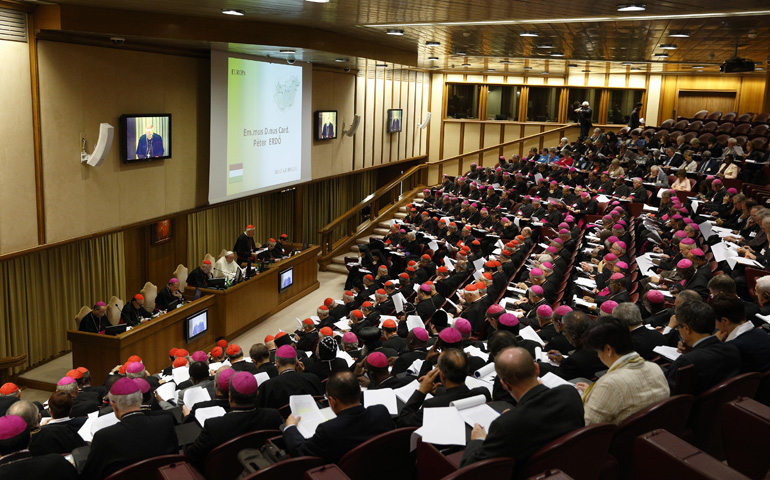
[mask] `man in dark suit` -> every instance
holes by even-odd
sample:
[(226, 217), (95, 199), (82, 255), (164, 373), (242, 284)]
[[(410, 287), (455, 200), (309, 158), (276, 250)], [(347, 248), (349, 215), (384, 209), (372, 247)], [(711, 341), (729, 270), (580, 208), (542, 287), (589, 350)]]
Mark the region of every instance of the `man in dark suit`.
[(648, 328), (643, 325), (639, 307), (635, 304), (628, 302), (624, 302), (619, 304), (613, 311), (612, 315), (617, 318), (629, 329), (634, 346), (635, 351), (646, 360), (651, 360), (659, 355), (652, 350), (656, 347), (665, 344), (665, 338), (660, 332)]
[(213, 275), (211, 273), (212, 265), (209, 260), (203, 260), (202, 264), (198, 267), (197, 267), (188, 275), (187, 282), (189, 286), (206, 288), (208, 280), (213, 278)]
[(92, 310), (81, 319), (79, 326), (79, 331), (94, 333), (99, 333), (104, 331), (110, 324), (110, 323), (106, 316), (106, 304), (100, 300), (94, 306)]
[(237, 256), (237, 261), (239, 264), (248, 262), (248, 260), (252, 258), (252, 254), (256, 249), (256, 245), (254, 240), (255, 228), (253, 225), (248, 225), (243, 233), (237, 239), (233, 249)]
[(360, 387), (354, 374), (349, 371), (333, 372), (327, 381), (326, 392), (331, 408), (337, 416), (333, 419), (319, 425), (311, 439), (304, 438), (295, 427), (301, 418), (290, 415), (286, 421), (286, 427), (283, 433), (288, 451), (293, 456), (317, 456), (322, 458), (325, 463), (336, 463), (350, 450), (373, 437), (394, 429), (394, 424), (386, 407), (378, 404), (364, 409), (360, 402)]
[(677, 271), (682, 280), (679, 285), (675, 284), (673, 288), (675, 291), (692, 290), (698, 293), (705, 302), (709, 295), (708, 286), (708, 282), (710, 278), (706, 275), (704, 270), (696, 269), (691, 260), (684, 258), (677, 263)]
[(606, 366), (599, 359), (595, 351), (584, 348), (582, 341), (583, 334), (591, 327), (591, 323), (587, 315), (581, 311), (571, 311), (562, 317), (563, 327), (563, 332), (568, 341), (576, 348), (566, 359), (559, 351), (549, 351), (548, 356), (555, 363), (559, 364), (559, 368), (548, 364), (540, 363), (540, 370), (544, 373), (551, 371), (565, 380), (570, 380), (578, 378), (592, 379), (598, 371), (606, 370)]
[(744, 302), (735, 294), (721, 293), (712, 298), (709, 304), (714, 310), (716, 318), (716, 325), (719, 330), (716, 336), (728, 344), (736, 345), (741, 354), (741, 373), (754, 372), (764, 373), (770, 369), (770, 337), (764, 330), (757, 328), (750, 322), (746, 318)]
[(75, 480), (79, 477), (74, 467), (61, 455), (51, 454), (33, 457), (27, 447), (30, 441), (30, 429), (23, 418), (15, 415), (0, 416), (0, 478), (17, 479), (26, 478), (30, 479), (53, 478), (67, 480)]
[(87, 461), (81, 479), (103, 479), (120, 469), (146, 459), (158, 456), (178, 453), (178, 443), (173, 420), (168, 415), (146, 415), (141, 411), (142, 394), (139, 384), (132, 379), (121, 378), (110, 388), (110, 403), (116, 416), (120, 421), (116, 424), (99, 431), (94, 435)]
[[(480, 395), (484, 396), (488, 402), (492, 400), (489, 390), (483, 386), (470, 389), (465, 385), (465, 380), (468, 375), (468, 360), (464, 352), (458, 349), (447, 349), (440, 354), (436, 367), (423, 377), (419, 387), (411, 396), (401, 411), (396, 422), (399, 427), (422, 426), (423, 408), (444, 407), (449, 406), (451, 402)], [(425, 400), (427, 393), (435, 394), (433, 398)], [(439, 389), (438, 381), (445, 388)]]
[(20, 401), (13, 404), (8, 410), (8, 415), (15, 415), (23, 417), (30, 429), (30, 438), (29, 451), (36, 456), (50, 454), (66, 454), (77, 448), (87, 444), (77, 432), (78, 428), (85, 422), (73, 423), (69, 417), (73, 402), (72, 397), (63, 392), (54, 392), (50, 398), (48, 404), (52, 419), (48, 424), (42, 427), (39, 424), (41, 417), (37, 406), (27, 401)]
[(512, 395), (517, 402), (516, 408), (509, 410), (492, 422), (488, 433), (478, 424), (474, 426), (470, 441), (467, 445), (462, 458), (461, 467), (486, 459), (498, 457), (510, 457), (515, 460), (514, 477), (520, 476), (527, 459), (538, 449), (549, 442), (571, 431), (584, 426), (584, 412), (582, 402), (576, 389), (571, 386), (561, 386), (550, 389), (538, 382), (539, 368), (527, 351), (519, 347), (508, 347), (501, 351), (495, 359), (495, 370), (504, 389)]
[(99, 405), (98, 396), (94, 393), (78, 392), (77, 380), (69, 376), (65, 376), (57, 382), (56, 390), (65, 392), (73, 398), (73, 403), (70, 415), (72, 417), (86, 417), (89, 413), (99, 410)]
[(256, 367), (253, 362), (244, 360), (243, 350), (236, 344), (231, 344), (227, 346), (226, 353), (232, 367), (236, 372), (243, 371), (250, 373), (253, 375), (258, 372)]
[(323, 388), (319, 378), (315, 375), (298, 371), (297, 353), (293, 346), (284, 345), (277, 349), (275, 357), (278, 372), (278, 376), (259, 386), (259, 392), (257, 398), (257, 407), (279, 408), (288, 404), (290, 395), (323, 395)]
[(258, 385), (254, 375), (246, 372), (237, 372), (230, 378), (229, 393), (230, 412), (221, 417), (208, 419), (198, 437), (193, 444), (185, 448), (185, 453), (190, 459), (193, 465), (201, 470), (209, 452), (226, 441), (246, 433), (260, 430), (277, 429), (283, 422), (283, 418), (277, 410), (269, 408), (255, 408)]
[(690, 301), (677, 306), (675, 313), (677, 324), (676, 328), (687, 350), (669, 367), (666, 375), (672, 392), (676, 392), (676, 374), (679, 369), (688, 365), (693, 365), (695, 369), (692, 395), (698, 395), (719, 383), (740, 374), (741, 361), (740, 350), (732, 343), (723, 343), (711, 333), (715, 331), (715, 313), (711, 306), (705, 303), (697, 301)]

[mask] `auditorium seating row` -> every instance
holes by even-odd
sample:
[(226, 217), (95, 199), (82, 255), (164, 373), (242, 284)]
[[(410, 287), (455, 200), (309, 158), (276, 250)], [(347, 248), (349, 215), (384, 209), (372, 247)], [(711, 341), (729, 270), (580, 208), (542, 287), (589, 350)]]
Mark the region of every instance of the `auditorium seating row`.
[[(770, 458), (764, 453), (770, 433), (770, 371), (762, 375), (755, 373), (744, 374), (724, 382), (698, 396), (675, 395), (650, 406), (630, 417), (617, 426), (610, 424), (590, 425), (566, 434), (544, 446), (534, 453), (524, 466), (525, 478), (622, 479), (635, 477), (639, 480), (666, 478), (764, 478), (770, 468)], [(260, 470), (246, 478), (259, 480), (293, 478), (318, 479), (389, 480), (396, 478), (427, 480), (471, 479), (491, 475), (495, 478), (509, 478), (514, 464), (510, 459), (491, 459), (459, 469), (462, 450), (446, 455), (433, 445), (417, 440), (415, 450), (410, 450), (413, 428), (400, 428), (370, 439), (349, 452), (335, 465), (323, 466), (321, 458), (309, 457), (292, 458)], [(119, 480), (155, 476), (159, 468), (178, 468), (176, 478), (212, 478), (234, 480), (244, 470), (237, 456), (244, 448), (258, 449), (267, 442), (283, 448), (282, 436), (276, 429), (249, 433), (233, 439), (213, 450), (207, 457), (203, 473), (193, 470), (182, 455), (171, 455), (145, 460), (115, 473), (107, 480)]]

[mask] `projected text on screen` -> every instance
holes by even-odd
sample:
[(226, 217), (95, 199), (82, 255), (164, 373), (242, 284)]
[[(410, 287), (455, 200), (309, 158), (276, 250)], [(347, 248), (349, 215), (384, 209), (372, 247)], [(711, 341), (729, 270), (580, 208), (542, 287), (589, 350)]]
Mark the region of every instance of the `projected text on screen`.
[(297, 66), (273, 64), (231, 57), (228, 61), (227, 144), (227, 196), (236, 195), (243, 192), (300, 180), (302, 156), (302, 68)]

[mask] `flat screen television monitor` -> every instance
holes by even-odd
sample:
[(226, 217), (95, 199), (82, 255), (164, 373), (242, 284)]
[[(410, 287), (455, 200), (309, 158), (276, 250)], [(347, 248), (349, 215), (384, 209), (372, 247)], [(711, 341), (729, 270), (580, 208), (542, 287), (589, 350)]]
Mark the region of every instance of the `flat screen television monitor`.
[(314, 130), (315, 134), (315, 140), (328, 140), (337, 138), (337, 111), (315, 111), (315, 126)]
[(120, 117), (120, 150), (121, 158), (124, 163), (140, 162), (171, 158), (171, 114), (125, 114)]
[(194, 314), (187, 318), (185, 324), (186, 328), (185, 335), (187, 344), (203, 335), (208, 331), (208, 327), (207, 308)]
[(293, 267), (288, 269), (280, 272), (279, 277), (280, 281), (279, 288), (279, 292), (285, 290), (293, 285)]
[(391, 133), (402, 132), (402, 109), (389, 109), (387, 112), (387, 132)]

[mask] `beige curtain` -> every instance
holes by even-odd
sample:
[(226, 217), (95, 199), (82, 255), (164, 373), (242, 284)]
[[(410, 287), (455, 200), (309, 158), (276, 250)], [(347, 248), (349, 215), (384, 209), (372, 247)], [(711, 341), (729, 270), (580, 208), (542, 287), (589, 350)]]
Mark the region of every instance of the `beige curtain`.
[(75, 328), (74, 317), (83, 305), (91, 305), (100, 300), (106, 301), (114, 295), (125, 299), (125, 272), (123, 234), (116, 233), (52, 249), (0, 263), (0, 357), (28, 353), (29, 366), (38, 363), (71, 348), (66, 336), (66, 331)]
[(298, 240), (293, 237), (294, 213), (294, 190), (289, 190), (284, 192), (269, 193), (190, 214), (188, 218), (188, 268), (192, 271), (203, 259), (206, 253), (217, 256), (222, 249), (232, 250), (236, 240), (250, 223), (256, 227), (255, 242), (264, 243), (270, 238), (276, 238), (285, 232), (293, 242)]
[[(318, 230), (343, 214), (377, 189), (376, 171), (367, 171), (357, 174), (353, 174), (311, 184), (306, 187), (303, 204), (303, 227), (307, 241), (312, 244), (320, 244), (321, 240)], [(335, 233), (334, 238), (338, 238), (346, 232), (343, 224)], [(359, 214), (359, 223), (361, 218)]]

